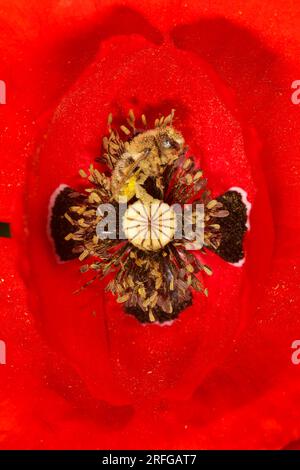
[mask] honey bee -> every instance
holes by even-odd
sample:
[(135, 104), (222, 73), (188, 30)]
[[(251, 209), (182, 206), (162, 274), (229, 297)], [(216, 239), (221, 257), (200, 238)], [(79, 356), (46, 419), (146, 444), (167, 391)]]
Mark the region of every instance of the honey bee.
[(160, 127), (140, 133), (135, 136), (125, 144), (125, 151), (121, 156), (117, 162), (112, 173), (111, 186), (113, 197), (116, 201), (126, 203), (135, 196), (145, 202), (148, 202), (153, 199), (147, 192), (143, 186), (146, 181), (149, 177), (154, 177), (158, 188), (162, 185), (162, 175), (167, 165), (171, 165), (179, 156), (183, 150), (184, 146), (184, 139), (181, 133), (176, 130), (171, 126)]

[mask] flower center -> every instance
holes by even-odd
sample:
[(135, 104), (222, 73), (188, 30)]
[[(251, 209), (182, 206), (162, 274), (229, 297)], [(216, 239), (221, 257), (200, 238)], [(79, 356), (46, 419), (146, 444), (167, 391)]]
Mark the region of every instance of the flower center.
[[(196, 165), (192, 156), (188, 157), (183, 136), (172, 125), (174, 113), (156, 120), (153, 128), (148, 129), (146, 118), (142, 116), (142, 126), (137, 128), (132, 110), (127, 120), (130, 128), (121, 125), (121, 131), (126, 135), (123, 140), (117, 131), (112, 130), (109, 118), (109, 136), (103, 139), (104, 152), (100, 160), (108, 165), (106, 173), (102, 173), (91, 165), (89, 176), (81, 169), (80, 174), (90, 182), (83, 194), (63, 186), (54, 194), (51, 209), (50, 229), (57, 253), (63, 261), (78, 257), (80, 261), (90, 258), (91, 262), (81, 266), (81, 272), (94, 271), (95, 275), (85, 286), (111, 272), (114, 276), (107, 287), (123, 305), (126, 312), (132, 314), (141, 322), (168, 321), (175, 319), (181, 311), (192, 303), (192, 289), (208, 294), (199, 273), (212, 274), (210, 268), (202, 262), (206, 249), (214, 251), (227, 261), (236, 262), (243, 258), (242, 242), (246, 227), (246, 208), (238, 191), (229, 191), (215, 199), (211, 198), (203, 173)], [(202, 209), (201, 224), (197, 226), (199, 204)], [(105, 231), (106, 219), (113, 224)], [(115, 218), (105, 215), (111, 208)], [(175, 205), (182, 210), (179, 218)], [(186, 217), (185, 210), (188, 205), (190, 210)], [(193, 252), (198, 249), (198, 256)]]
[(174, 237), (176, 226), (176, 214), (172, 207), (161, 201), (155, 200), (147, 204), (137, 201), (130, 206), (126, 211), (123, 218), (123, 229), (127, 238), (133, 245), (142, 250), (151, 251), (156, 251), (161, 249), (167, 245)]

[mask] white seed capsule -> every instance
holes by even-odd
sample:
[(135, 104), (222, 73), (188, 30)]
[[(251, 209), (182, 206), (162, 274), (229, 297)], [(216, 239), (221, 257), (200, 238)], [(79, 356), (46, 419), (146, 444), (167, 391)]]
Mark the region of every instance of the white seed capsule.
[(129, 206), (124, 215), (123, 220), (123, 230), (128, 240), (135, 246), (140, 249), (147, 251), (156, 251), (161, 249), (169, 243), (174, 237), (176, 229), (176, 215), (174, 209), (164, 202), (158, 200), (154, 200), (146, 204), (140, 201), (137, 201), (133, 204)]

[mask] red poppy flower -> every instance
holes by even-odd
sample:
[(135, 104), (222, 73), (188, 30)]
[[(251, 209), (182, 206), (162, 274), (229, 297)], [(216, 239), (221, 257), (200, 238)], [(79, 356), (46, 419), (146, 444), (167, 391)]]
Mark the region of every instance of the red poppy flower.
[[(299, 370), (291, 361), (291, 344), (299, 335), (299, 246), (297, 232), (300, 197), (299, 174), (298, 109), (291, 101), (291, 83), (296, 80), (300, 44), (299, 25), (300, 15), (295, 6), (276, 0), (263, 4), (255, 0), (244, 2), (221, 0), (208, 7), (204, 1), (126, 2), (59, 2), (48, 0), (42, 3), (17, 1), (14, 5), (0, 1), (2, 77), (7, 86), (7, 105), (1, 105), (1, 194), (0, 221), (11, 223), (12, 239), (1, 239), (1, 340), (6, 342), (7, 364), (1, 366), (1, 448), (208, 448), (281, 448), (300, 438), (298, 399), (300, 389)], [(47, 234), (49, 195), (62, 183), (80, 188), (79, 168), (88, 168), (99, 154), (109, 112), (122, 119), (131, 108), (154, 117), (176, 108), (176, 123), (206, 176), (215, 197), (236, 186), (244, 188), (251, 203), (250, 227), (245, 240), (246, 261), (241, 268), (227, 263), (213, 253), (205, 255), (214, 275), (204, 279), (210, 296), (195, 295), (193, 303), (170, 325), (143, 325), (124, 311), (98, 283), (74, 297), (73, 291), (82, 284), (78, 261), (58, 264)]]

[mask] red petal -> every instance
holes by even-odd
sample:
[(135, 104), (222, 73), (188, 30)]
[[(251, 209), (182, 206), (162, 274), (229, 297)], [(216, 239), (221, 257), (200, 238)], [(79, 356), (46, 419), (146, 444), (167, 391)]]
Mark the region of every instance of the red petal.
[[(299, 165), (297, 141), (298, 112), (290, 103), (290, 81), (298, 76), (296, 68), (289, 68), (274, 55), (275, 50), (298, 60), (299, 52), (297, 21), (299, 15), (278, 1), (264, 5), (264, 15), (257, 14), (260, 3), (252, 0), (241, 7), (238, 1), (215, 3), (210, 10), (211, 15), (221, 14), (240, 25), (200, 19), (203, 11), (207, 17), (207, 6), (194, 2), (178, 9), (173, 4), (171, 19), (168, 2), (147, 4), (145, 15), (167, 32), (178, 23), (200, 21), (192, 25), (173, 31), (172, 36), (177, 46), (190, 49), (208, 59), (229, 86), (235, 90), (246, 117), (257, 129), (263, 142), (263, 168), (267, 177), (276, 227), (277, 245), (273, 269), (263, 301), (255, 312), (252, 308), (264, 291), (272, 243), (272, 224), (265, 185), (255, 158), (256, 152), (247, 147), (257, 190), (252, 213), (252, 229), (247, 241), (248, 260), (243, 273), (243, 305), (248, 303), (251, 292), (251, 304), (241, 309), (245, 314), (251, 310), (254, 318), (251, 328), (241, 332), (239, 344), (222, 369), (208, 377), (192, 399), (184, 403), (162, 402), (155, 407), (149, 398), (132, 420), (130, 409), (114, 408), (119, 440), (114, 445), (137, 447), (144, 445), (162, 447), (281, 447), (300, 436), (297, 421), (297, 397), (299, 393), (297, 367), (290, 365), (290, 341), (297, 338), (295, 327), (299, 302), (299, 276), (291, 267), (300, 254), (294, 228), (298, 224), (299, 188), (296, 171)], [(13, 199), (20, 194), (15, 186), (23, 184), (24, 157), (33, 153), (31, 144), (25, 149), (24, 142), (32, 142), (36, 136), (32, 120), (41, 112), (49, 111), (93, 57), (93, 40), (86, 39), (82, 62), (77, 60), (78, 42), (88, 35), (91, 16), (97, 24), (90, 2), (86, 2), (76, 14), (88, 19), (83, 21), (84, 34), (77, 40), (79, 29), (74, 17), (69, 30), (74, 40), (56, 63), (57, 53), (68, 28), (65, 16), (71, 14), (67, 7), (57, 25), (55, 18), (62, 13), (59, 5), (55, 13), (43, 2), (42, 18), (48, 13), (49, 28), (41, 41), (37, 10), (30, 4), (30, 15), (19, 17), (10, 4), (12, 25), (6, 29), (6, 50), (14, 61), (6, 63), (7, 83), (15, 83), (13, 106), (2, 108), (7, 113), (3, 122), (10, 130), (3, 135), (4, 160), (0, 161), (6, 177), (1, 182), (2, 220), (10, 220)], [(108, 322), (107, 329), (114, 340), (109, 351), (120, 386), (130, 392), (134, 386), (142, 398), (145, 391), (152, 393), (162, 376), (161, 391), (176, 385), (174, 397), (180, 397), (195, 387), (202, 377), (195, 371), (209, 372), (228, 349), (227, 345), (238, 323), (238, 312), (234, 311), (229, 322), (225, 306), (233, 301), (241, 279), (231, 276), (242, 273), (231, 267), (223, 265), (221, 261), (211, 257), (216, 273), (210, 280), (210, 297), (205, 306), (206, 323), (202, 312), (187, 311), (182, 316), (180, 330), (173, 335), (162, 332), (154, 333), (158, 349), (151, 353), (154, 343), (148, 328), (140, 335), (140, 327), (114, 308), (108, 314), (117, 324)], [(27, 385), (11, 396), (10, 403), (4, 402), (6, 446), (51, 446), (97, 447), (100, 428), (86, 419), (96, 408), (95, 403), (87, 410), (71, 417), (68, 404), (44, 389), (45, 385), (36, 386), (35, 376), (41, 375), (40, 370), (31, 370), (20, 380)], [(34, 253), (34, 273), (43, 275), (45, 282), (40, 296), (46, 305), (50, 293), (64, 296), (59, 303), (69, 308), (74, 284), (80, 282), (76, 268), (56, 267), (41, 236), (34, 244), (34, 236), (44, 235), (46, 200), (55, 182), (50, 152), (62, 151), (64, 131), (67, 139), (65, 152), (75, 160), (58, 166), (71, 175), (91, 159), (98, 148), (96, 140), (104, 130), (105, 113), (96, 109), (101, 119), (90, 132), (84, 128), (85, 142), (68, 134), (82, 127), (74, 122), (81, 117), (80, 110), (68, 121), (64, 111), (60, 130), (57, 121), (43, 152), (42, 176), (49, 170), (50, 180), (44, 179), (37, 211), (42, 221), (31, 220), (31, 225), (37, 228), (37, 234), (31, 236), (30, 248)], [(97, 339), (105, 336), (105, 327), (97, 316), (86, 321), (87, 306), (75, 317), (79, 324), (72, 327), (73, 317), (44, 309), (41, 323), (58, 352), (62, 349), (95, 394), (107, 396), (118, 403), (126, 400), (116, 389), (114, 376), (102, 390), (96, 353), (103, 358), (107, 353)], [(22, 320), (24, 311), (23, 293), (19, 304), (8, 302), (9, 311), (1, 309), (8, 343), (12, 332), (20, 334), (20, 342), (27, 334), (33, 346), (32, 359), (24, 356), (24, 364), (34, 364), (34, 356), (43, 361), (39, 353), (41, 343), (32, 328), (32, 337), (15, 321), (14, 310)], [(213, 170), (208, 152), (203, 160), (212, 188), (223, 189), (231, 175)], [(9, 39), (17, 25), (32, 35), (22, 47)], [(85, 293), (75, 308), (78, 312), (85, 301), (93, 309), (93, 303), (102, 300), (94, 287), (90, 293)], [(198, 139), (197, 122), (192, 122), (184, 131), (195, 152)], [(232, 155), (232, 176), (246, 182), (250, 171), (239, 174), (238, 152)], [(35, 405), (35, 422), (27, 410), (32, 406), (31, 396), (35, 388), (43, 394), (41, 406)], [(259, 32), (272, 46), (272, 53), (264, 47), (258, 37), (244, 31), (245, 25)], [(67, 392), (60, 373), (52, 374), (48, 383)], [(84, 101), (80, 88), (81, 81), (64, 103), (72, 113), (71, 95)], [(147, 353), (147, 363), (134, 362), (132, 379), (128, 374), (135, 354)], [(160, 42), (160, 34), (142, 24), (148, 40)], [(76, 352), (75, 337), (84, 348), (90, 339), (94, 344), (85, 352)], [(100, 440), (104, 447), (111, 447), (111, 435), (108, 431)], [(183, 378), (176, 376), (174, 360), (178, 355), (181, 362), (175, 363), (185, 374)], [(153, 363), (157, 368), (152, 380), (144, 374)], [(57, 45), (49, 55), (52, 34), (58, 35)], [(228, 284), (221, 285), (223, 291), (213, 282), (222, 275)], [(98, 425), (108, 421), (104, 413), (96, 417)], [(83, 395), (83, 383), (77, 384), (75, 396)], [(55, 428), (55, 434), (45, 431), (45, 421)], [(17, 373), (6, 384), (18, 386)], [(112, 86), (110, 97), (123, 95)], [(74, 53), (69, 70), (65, 58)], [(145, 86), (145, 93), (137, 87), (140, 97), (149, 92), (149, 86)], [(217, 313), (220, 302), (224, 303), (224, 313)], [(16, 347), (20, 365), (23, 350)], [(12, 392), (5, 387), (3, 394), (4, 399)], [(80, 151), (91, 142), (84, 157)], [(151, 90), (158, 103), (162, 96)], [(104, 377), (110, 376), (111, 370), (107, 366)], [(86, 104), (82, 103), (83, 110), (94, 109)], [(54, 142), (56, 132), (61, 136), (59, 142)], [(66, 394), (67, 400), (72, 403), (74, 396)], [(33, 431), (26, 439), (24, 429)], [(128, 104), (124, 99), (121, 103), (125, 111)], [(135, 341), (136, 345), (128, 344), (128, 337)], [(141, 63), (133, 56), (131, 64)], [(127, 77), (124, 66), (119, 73)], [(19, 66), (14, 63), (17, 50)], [(181, 85), (183, 77), (173, 82)], [(199, 342), (199, 337), (204, 338), (207, 344)], [(36, 59), (39, 53), (47, 59)], [(16, 270), (10, 266), (10, 272), (16, 275)], [(191, 63), (192, 71), (199, 66)], [(157, 79), (163, 91), (165, 85)], [(53, 272), (58, 279), (50, 279)], [(127, 425), (124, 435), (120, 430)], [(65, 133), (68, 123), (72, 127)], [(212, 337), (215, 330), (219, 338)], [(193, 103), (189, 96), (188, 107)], [(217, 294), (223, 297), (219, 303)]]
[[(49, 338), (65, 352), (95, 395), (118, 403), (134, 399), (160, 396), (163, 392), (183, 398), (199, 384), (206, 373), (220, 361), (220, 357), (230, 346), (233, 337), (247, 313), (247, 303), (241, 300), (249, 288), (247, 279), (241, 277), (244, 270), (229, 265), (214, 256), (207, 257), (216, 274), (207, 282), (211, 294), (207, 300), (202, 296), (195, 296), (194, 307), (188, 310), (171, 326), (144, 326), (126, 315), (117, 304), (96, 285), (78, 297), (71, 294), (84, 280), (79, 276), (77, 263), (57, 265), (46, 236), (47, 205), (52, 191), (60, 184), (78, 185), (77, 170), (88, 166), (99, 152), (100, 139), (106, 132), (106, 117), (111, 110), (120, 120), (133, 105), (137, 115), (145, 112), (151, 120), (161, 112), (169, 112), (174, 107), (177, 111), (177, 126), (182, 130), (191, 149), (197, 157), (217, 195), (234, 186), (241, 186), (247, 191), (250, 199), (254, 197), (250, 158), (256, 158), (256, 148), (249, 149), (246, 156), (243, 135), (237, 119), (230, 111), (232, 101), (225, 96), (221, 85), (221, 98), (217, 97), (218, 82), (212, 71), (202, 62), (187, 54), (178, 52), (168, 47), (154, 48), (136, 38), (124, 42), (122, 38), (102, 46), (100, 59), (94, 63), (62, 102), (48, 131), (46, 141), (35, 160), (33, 177), (30, 181), (29, 216), (29, 241), (31, 290), (37, 292), (35, 310)], [(142, 49), (134, 53), (139, 43)]]

